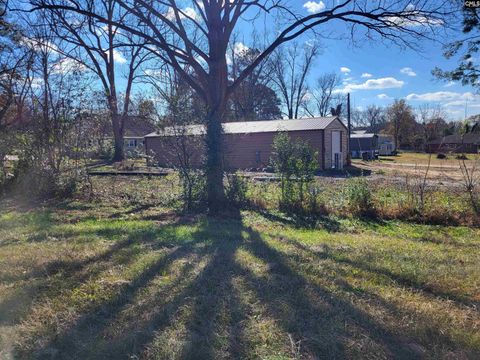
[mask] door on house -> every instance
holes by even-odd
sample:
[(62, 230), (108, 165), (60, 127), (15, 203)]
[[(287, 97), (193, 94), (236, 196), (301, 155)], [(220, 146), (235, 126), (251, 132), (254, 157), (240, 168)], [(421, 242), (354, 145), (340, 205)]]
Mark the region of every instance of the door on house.
[[(340, 156), (341, 159), (341, 155), (336, 155), (337, 154), (341, 154), (341, 132), (339, 131), (332, 131), (331, 135), (332, 137), (331, 145), (332, 143), (331, 160), (332, 168), (339, 167), (341, 167), (341, 164), (338, 164), (338, 160)], [(337, 156), (337, 164), (335, 160), (335, 159), (336, 157)]]

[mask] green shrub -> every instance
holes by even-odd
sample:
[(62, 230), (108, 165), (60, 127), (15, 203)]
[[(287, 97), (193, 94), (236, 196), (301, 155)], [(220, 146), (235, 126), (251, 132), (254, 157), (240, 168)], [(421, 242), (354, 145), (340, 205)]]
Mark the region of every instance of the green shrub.
[(319, 166), (317, 161), (318, 154), (308, 143), (299, 139), (292, 141), (290, 137), (285, 133), (281, 133), (274, 138), (273, 145), (273, 152), (271, 162), (274, 169), (280, 178), (281, 184), (281, 197), (279, 202), (279, 206), (281, 210), (289, 212), (297, 212), (301, 209), (305, 209), (305, 194), (309, 185), (314, 178), (315, 172)]
[(226, 197), (230, 204), (237, 207), (244, 207), (248, 202), (247, 196), (248, 186), (247, 180), (236, 173), (227, 175), (226, 192)]
[(180, 179), (182, 192), (181, 197), (183, 202), (183, 206), (184, 210), (188, 211), (199, 210), (203, 208), (206, 204), (206, 180), (204, 175), (202, 171), (197, 170), (193, 169), (187, 169), (179, 172), (179, 177)]
[(353, 178), (346, 181), (344, 189), (344, 194), (349, 212), (354, 215), (361, 216), (371, 216), (375, 215), (375, 210), (373, 201), (372, 192), (369, 185), (367, 180), (363, 178)]

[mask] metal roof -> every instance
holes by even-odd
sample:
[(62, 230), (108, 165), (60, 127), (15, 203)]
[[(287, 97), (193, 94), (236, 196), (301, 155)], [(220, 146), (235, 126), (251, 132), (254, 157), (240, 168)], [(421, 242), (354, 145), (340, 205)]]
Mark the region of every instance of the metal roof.
[[(323, 117), (299, 119), (258, 121), (236, 122), (222, 123), (223, 129), (225, 134), (237, 134), (260, 133), (287, 131), (318, 130), (322, 130), (329, 126), (332, 122), (339, 117)], [(183, 127), (167, 127), (162, 130), (147, 135), (144, 137), (171, 136), (175, 136), (175, 134), (194, 135), (201, 135), (205, 134), (205, 125), (187, 125)]]
[(371, 138), (378, 137), (378, 135), (371, 133), (352, 133), (350, 136), (350, 138), (354, 139), (357, 138)]

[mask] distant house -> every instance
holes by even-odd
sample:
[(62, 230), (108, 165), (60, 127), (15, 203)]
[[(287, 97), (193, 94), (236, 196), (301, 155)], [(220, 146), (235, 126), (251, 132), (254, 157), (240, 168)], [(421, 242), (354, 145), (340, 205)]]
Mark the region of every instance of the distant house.
[[(270, 158), (272, 154), (272, 146), (275, 136), (281, 132), (285, 132), (293, 139), (298, 138), (308, 142), (318, 153), (318, 169), (342, 168), (346, 162), (347, 154), (347, 128), (338, 117), (323, 117), (291, 120), (254, 121), (223, 123), (224, 139), (224, 164), (226, 169), (261, 169), (267, 167), (270, 163)], [(192, 166), (200, 166), (205, 150), (204, 141), (194, 141), (203, 139), (206, 131), (204, 125), (187, 125), (179, 130), (169, 127), (145, 136), (145, 149), (148, 155), (153, 155), (159, 166), (170, 167), (175, 166), (178, 160), (178, 151), (174, 145), (179, 133), (187, 139), (191, 140), (189, 146), (196, 146), (196, 151), (189, 151), (192, 155)]]
[(378, 151), (379, 155), (386, 156), (394, 155), (396, 150), (392, 135), (382, 134), (378, 134)]
[(354, 130), (350, 136), (350, 150), (352, 158), (373, 159), (378, 155), (393, 155), (395, 150), (393, 141), (391, 135), (372, 133), (367, 130)]
[(150, 119), (144, 117), (138, 116), (128, 116), (124, 121), (124, 146), (126, 151), (131, 150), (139, 149), (143, 149), (144, 145), (144, 136), (154, 131), (155, 131), (155, 127)]
[(352, 158), (374, 159), (378, 153), (378, 135), (371, 133), (367, 133), (363, 131), (354, 131), (350, 136), (350, 150)]
[(447, 136), (428, 142), (425, 150), (429, 153), (478, 153), (480, 150), (480, 133), (470, 133), (463, 136), (456, 134)]
[[(129, 116), (124, 119), (124, 149), (127, 154), (136, 150), (142, 150), (144, 146), (144, 139), (145, 135), (154, 132), (156, 128), (151, 119), (146, 118), (141, 116)], [(113, 141), (111, 124), (108, 124), (108, 126), (105, 130), (105, 140), (109, 141), (109, 142)]]

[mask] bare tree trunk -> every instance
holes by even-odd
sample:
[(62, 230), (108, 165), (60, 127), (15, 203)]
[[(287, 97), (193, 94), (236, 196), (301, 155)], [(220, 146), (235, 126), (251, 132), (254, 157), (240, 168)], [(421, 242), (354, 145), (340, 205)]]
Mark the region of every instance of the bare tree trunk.
[(116, 162), (124, 160), (124, 155), (123, 130), (121, 125), (123, 121), (122, 120), (119, 114), (115, 112), (111, 114), (112, 118), (112, 123), (114, 139), (114, 153), (112, 161)]

